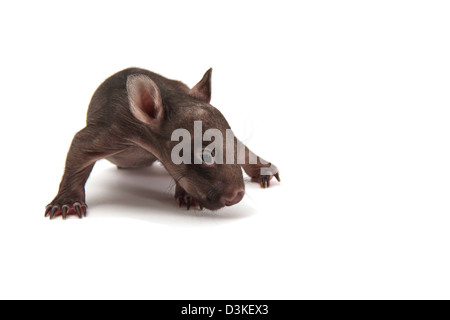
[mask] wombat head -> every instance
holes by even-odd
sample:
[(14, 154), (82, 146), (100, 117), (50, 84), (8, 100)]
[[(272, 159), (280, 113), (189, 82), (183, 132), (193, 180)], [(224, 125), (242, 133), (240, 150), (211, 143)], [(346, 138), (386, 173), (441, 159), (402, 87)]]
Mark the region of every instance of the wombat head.
[(154, 153), (179, 185), (203, 206), (213, 210), (238, 203), (244, 196), (244, 185), (241, 167), (236, 160), (237, 141), (232, 133), (228, 123), (220, 111), (210, 104), (211, 94), (211, 77), (212, 71), (210, 68), (200, 81), (191, 89), (185, 92), (158, 87), (156, 83), (147, 75), (139, 74), (130, 75), (127, 80), (127, 89), (130, 106), (130, 110), (134, 117), (144, 124), (152, 136), (152, 142), (157, 145)]

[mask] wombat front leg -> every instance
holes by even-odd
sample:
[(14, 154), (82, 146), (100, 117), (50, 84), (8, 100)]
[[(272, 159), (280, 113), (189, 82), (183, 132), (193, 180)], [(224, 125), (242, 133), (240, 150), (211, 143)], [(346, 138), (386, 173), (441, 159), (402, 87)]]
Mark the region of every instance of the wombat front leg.
[[(241, 155), (238, 154), (238, 162), (247, 174), (251, 177), (252, 181), (260, 184), (262, 189), (270, 186), (270, 180), (274, 177), (280, 182), (279, 170), (276, 166), (253, 153), (248, 147), (238, 140), (238, 149), (241, 153)], [(243, 152), (245, 150), (245, 158)]]
[(109, 147), (107, 142), (108, 133), (103, 129), (88, 126), (77, 133), (74, 137), (69, 151), (67, 156), (64, 174), (60, 185), (58, 194), (50, 204), (46, 206), (45, 217), (50, 216), (50, 220), (56, 216), (61, 215), (64, 220), (68, 214), (77, 214), (79, 218), (86, 216), (87, 206), (85, 202), (85, 184), (97, 160), (111, 155), (121, 150)]

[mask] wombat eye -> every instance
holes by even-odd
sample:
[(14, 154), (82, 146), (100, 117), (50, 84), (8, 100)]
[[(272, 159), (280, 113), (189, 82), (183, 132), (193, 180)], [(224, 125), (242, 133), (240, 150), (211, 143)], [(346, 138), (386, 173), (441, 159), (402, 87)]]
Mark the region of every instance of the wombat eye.
[(202, 154), (202, 160), (206, 165), (210, 165), (214, 164), (215, 160), (213, 156), (211, 155), (212, 154), (206, 151), (203, 151)]

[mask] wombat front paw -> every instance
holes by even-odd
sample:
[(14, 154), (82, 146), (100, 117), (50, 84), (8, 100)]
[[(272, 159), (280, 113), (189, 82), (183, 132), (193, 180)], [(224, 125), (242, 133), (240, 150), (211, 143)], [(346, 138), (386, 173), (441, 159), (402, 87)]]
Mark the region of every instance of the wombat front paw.
[(276, 169), (276, 171), (272, 174), (262, 174), (256, 177), (252, 177), (252, 181), (260, 184), (261, 188), (268, 188), (270, 185), (270, 181), (274, 176), (278, 182), (280, 182), (280, 178), (278, 169)]
[(82, 216), (86, 217), (87, 206), (84, 202), (80, 201), (76, 201), (71, 204), (63, 204), (54, 202), (46, 206), (45, 213), (45, 217), (49, 216), (51, 220), (52, 219), (57, 216), (61, 215), (63, 219), (66, 219), (67, 215), (77, 215), (81, 220)]
[(189, 208), (194, 208), (198, 209), (203, 210), (203, 206), (195, 199), (191, 196), (186, 193), (184, 189), (177, 185), (175, 193), (175, 198), (180, 208), (184, 206), (186, 206), (187, 210), (191, 209)]
[(203, 210), (203, 208), (201, 204), (195, 199), (188, 195), (184, 196), (180, 196), (176, 198), (176, 200), (180, 208), (181, 207), (186, 206), (187, 210), (191, 209), (189, 208), (194, 208), (198, 209)]

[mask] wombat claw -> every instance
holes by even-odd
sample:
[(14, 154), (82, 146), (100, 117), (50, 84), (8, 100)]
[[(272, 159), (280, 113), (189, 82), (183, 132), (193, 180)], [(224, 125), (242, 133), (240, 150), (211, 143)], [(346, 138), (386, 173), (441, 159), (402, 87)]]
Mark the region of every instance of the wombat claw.
[(277, 180), (279, 183), (281, 181), (279, 176), (279, 172), (278, 172), (274, 174), (274, 176)]
[(195, 199), (188, 195), (179, 195), (176, 200), (180, 208), (184, 205), (186, 205), (187, 210), (190, 210), (191, 207), (197, 207), (201, 210), (203, 210), (203, 206)]
[[(261, 188), (268, 188), (270, 185), (270, 180), (272, 179), (272, 175), (262, 175), (258, 178)], [(273, 175), (277, 180), (279, 182), (281, 181), (279, 176), (279, 172), (278, 172)]]
[(66, 204), (61, 206), (57, 204), (50, 204), (46, 206), (45, 213), (44, 217), (50, 216), (50, 219), (52, 219), (56, 216), (60, 214), (64, 220), (66, 219), (68, 214), (77, 214), (78, 218), (82, 219), (82, 216), (86, 217), (87, 207), (87, 205), (83, 203), (77, 202), (74, 203), (70, 205), (66, 205)]

